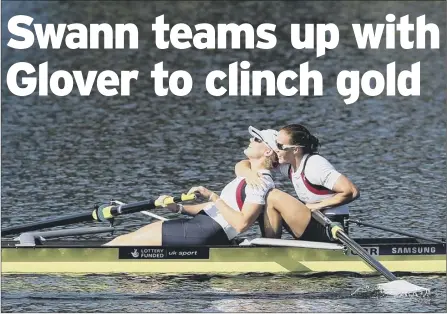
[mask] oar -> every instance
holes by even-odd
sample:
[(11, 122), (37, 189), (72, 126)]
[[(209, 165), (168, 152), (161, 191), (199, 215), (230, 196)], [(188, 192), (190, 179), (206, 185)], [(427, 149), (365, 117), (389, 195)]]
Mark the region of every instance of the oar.
[(315, 220), (324, 226), (330, 228), (331, 233), (334, 238), (339, 240), (347, 247), (353, 251), (369, 265), (375, 269), (387, 279), (391, 282), (377, 285), (384, 294), (395, 295), (418, 293), (427, 293), (431, 290), (410, 283), (404, 280), (400, 280), (380, 263), (370, 255), (357, 243), (349, 237), (339, 225), (334, 223), (319, 211), (313, 211), (312, 216)]
[(423, 240), (430, 242), (441, 244), (445, 244), (447, 243), (440, 240), (429, 238), (419, 235), (406, 232), (393, 229), (389, 228), (390, 227), (379, 226), (374, 224), (368, 223), (363, 222), (359, 220), (349, 219), (349, 222), (351, 222), (361, 226), (365, 226), (373, 228), (398, 234), (415, 238)]
[[(163, 221), (167, 221), (170, 220), (166, 218), (161, 216), (157, 215), (154, 213), (147, 211), (141, 211), (142, 214), (146, 215), (159, 220)], [(118, 204), (119, 205), (124, 205), (127, 204), (116, 200), (112, 202), (114, 202)]]
[(16, 227), (4, 228), (1, 231), (1, 237), (5, 236), (15, 234), (53, 227), (83, 222), (98, 221), (109, 221), (113, 218), (121, 215), (134, 213), (146, 210), (149, 210), (159, 206), (166, 205), (183, 201), (196, 200), (196, 194), (182, 194), (181, 196), (164, 198), (163, 203), (155, 201), (154, 199), (122, 205), (103, 205), (92, 211), (76, 214), (68, 215), (48, 220), (35, 223), (32, 223)]

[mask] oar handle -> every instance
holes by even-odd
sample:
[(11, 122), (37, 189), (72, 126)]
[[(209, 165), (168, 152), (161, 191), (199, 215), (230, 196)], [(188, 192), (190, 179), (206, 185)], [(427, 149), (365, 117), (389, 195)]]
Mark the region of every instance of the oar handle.
[(338, 231), (343, 231), (343, 229), (340, 225), (339, 223), (332, 222), (331, 220), (319, 211), (313, 211), (312, 213), (312, 217), (319, 223), (324, 226), (329, 228), (330, 231), (333, 239), (338, 239), (337, 235)]
[(170, 197), (165, 198), (162, 202), (152, 199), (145, 201), (120, 205), (104, 205), (97, 208), (92, 213), (93, 220), (102, 221), (108, 221), (113, 218), (117, 216), (139, 212), (146, 210), (150, 210), (156, 207), (163, 206), (184, 201), (189, 201), (197, 199), (197, 194), (193, 193), (191, 194), (181, 194), (180, 196)]
[(191, 201), (197, 199), (198, 195), (197, 193), (185, 194), (184, 193), (180, 195), (182, 196), (170, 197), (165, 198), (162, 202), (161, 202), (157, 200), (155, 202), (155, 206), (157, 207), (164, 206), (175, 203), (186, 201)]

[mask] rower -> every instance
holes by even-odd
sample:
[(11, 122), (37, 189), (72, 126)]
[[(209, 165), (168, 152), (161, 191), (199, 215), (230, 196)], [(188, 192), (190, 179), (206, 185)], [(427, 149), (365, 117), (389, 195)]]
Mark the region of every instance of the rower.
[[(299, 237), (305, 232), (311, 217), (310, 211), (301, 203), (293, 198), (279, 201), (275, 196), (274, 183), (270, 171), (277, 162), (277, 156), (274, 150), (276, 131), (272, 130), (263, 130), (253, 134), (250, 129), (252, 136), (249, 146), (243, 151), (249, 161), (251, 167), (262, 174), (263, 187), (260, 189), (245, 185), (245, 180), (241, 177), (237, 177), (225, 186), (220, 196), (204, 187), (200, 186), (191, 188), (188, 194), (198, 193), (209, 202), (193, 205), (170, 204), (165, 207), (174, 212), (195, 216), (191, 219), (176, 219), (158, 222), (145, 226), (134, 232), (120, 236), (107, 243), (108, 246), (136, 245), (167, 246), (212, 245), (229, 245), (235, 237), (252, 226), (263, 211), (266, 204), (269, 209), (278, 212), (292, 228), (295, 236)], [(162, 194), (158, 201), (163, 201), (167, 196)], [(241, 192), (245, 192), (245, 201)]]
[[(320, 211), (329, 217), (334, 222), (339, 222), (348, 232), (348, 224), (349, 212), (347, 204), (359, 197), (359, 193), (355, 185), (345, 176), (340, 173), (323, 157), (318, 154), (319, 140), (303, 126), (298, 124), (292, 124), (284, 127), (278, 132), (276, 143), (276, 151), (279, 163), (278, 171), (292, 182), (299, 200), (313, 211)], [(310, 230), (302, 240), (317, 241), (331, 241), (332, 238), (324, 227), (312, 220)], [(244, 176), (249, 184), (260, 185), (258, 175), (249, 169), (247, 161), (241, 161), (235, 168), (237, 175)], [(285, 224), (286, 230), (290, 231), (289, 225)], [(283, 192), (284, 197), (288, 194)]]

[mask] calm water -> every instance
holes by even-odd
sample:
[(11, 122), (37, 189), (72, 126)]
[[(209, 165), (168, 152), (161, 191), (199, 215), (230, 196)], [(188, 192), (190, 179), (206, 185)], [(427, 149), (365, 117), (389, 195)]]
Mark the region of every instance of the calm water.
[(198, 277), (170, 277), (134, 276), (125, 276), (18, 276), (8, 276), (3, 278), (2, 311), (17, 311), (40, 312), (46, 309), (55, 312), (138, 312), (218, 312), (226, 311), (237, 312), (321, 312), (415, 312), (442, 311), (445, 307), (445, 280), (432, 277), (404, 277), (409, 281), (422, 285), (429, 285), (435, 289), (431, 296), (411, 297), (392, 297), (380, 295), (373, 291), (355, 294), (357, 288), (384, 281), (376, 277), (366, 278), (331, 276), (321, 278), (282, 276)]
[[(323, 145), (321, 151), (339, 170), (349, 176), (361, 189), (361, 199), (351, 205), (352, 215), (358, 218), (436, 237), (446, 236), (446, 185), (445, 172), (446, 149), (445, 100), (445, 6), (443, 2), (298, 2), (160, 2), (36, 2), (2, 2), (2, 114), (1, 225), (8, 226), (38, 220), (71, 210), (75, 212), (92, 208), (93, 204), (113, 198), (128, 202), (141, 200), (161, 194), (186, 192), (193, 185), (201, 184), (218, 192), (233, 176), (233, 165), (243, 157), (242, 151), (248, 141), (247, 127), (278, 128), (288, 123), (303, 122), (319, 136)], [(428, 298), (395, 298), (372, 295), (351, 296), (351, 292), (360, 286), (383, 282), (382, 278), (330, 277), (325, 278), (280, 276), (220, 278), (128, 276), (2, 276), (2, 312), (56, 312), (247, 311), (342, 312), (357, 311), (438, 312), (446, 310), (446, 277), (424, 277), (404, 278), (417, 284), (434, 287), (436, 292)], [(136, 23), (140, 32), (139, 50), (107, 50), (83, 51), (30, 49), (17, 52), (5, 46), (9, 36), (7, 21), (16, 14), (26, 14), (35, 18), (35, 23)], [(65, 97), (15, 97), (6, 90), (5, 77), (10, 65), (24, 60), (35, 65), (48, 61), (50, 70), (140, 70), (139, 80), (131, 86), (131, 96), (106, 98), (94, 91), (88, 98), (75, 94)], [(249, 60), (253, 69), (280, 71), (290, 69), (298, 71), (299, 64), (307, 61), (324, 75), (324, 97), (211, 97), (204, 90), (206, 73), (217, 68), (225, 71), (231, 62)], [(192, 25), (204, 22), (216, 23), (276, 23), (278, 43), (273, 50), (214, 50), (156, 50), (151, 25), (161, 13), (170, 24), (182, 22)], [(437, 23), (441, 32), (441, 50), (400, 50), (358, 51), (350, 29), (350, 23), (383, 23), (387, 13), (413, 18), (426, 13), (427, 22)], [(347, 107), (335, 89), (336, 74), (343, 69), (381, 70), (394, 60), (402, 70), (421, 60), (421, 97), (363, 97), (356, 103)], [(336, 23), (340, 29), (340, 43), (337, 49), (316, 60), (314, 51), (295, 51), (289, 44), (289, 23)], [(194, 90), (186, 97), (156, 97), (150, 75), (153, 65), (163, 60), (167, 70), (185, 69), (194, 77)], [(122, 232), (132, 230), (149, 221), (145, 216), (137, 214), (119, 220)], [(356, 236), (387, 236), (377, 231), (362, 228), (350, 230)], [(292, 193), (291, 185), (282, 181), (281, 187)], [(255, 236), (258, 231), (254, 228), (246, 235)]]

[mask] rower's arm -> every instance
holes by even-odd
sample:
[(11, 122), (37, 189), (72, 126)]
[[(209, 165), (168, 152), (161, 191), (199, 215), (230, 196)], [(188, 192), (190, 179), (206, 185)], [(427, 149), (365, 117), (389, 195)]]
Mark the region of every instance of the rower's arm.
[(239, 233), (246, 231), (256, 220), (259, 215), (262, 211), (265, 205), (261, 204), (248, 203), (244, 203), (241, 211), (236, 211), (226, 204), (218, 195), (214, 193), (211, 198), (214, 203), (214, 205), (218, 210), (227, 222)]
[(193, 216), (197, 215), (200, 211), (208, 205), (212, 203), (210, 202), (205, 202), (207, 203), (203, 203), (192, 205), (185, 205), (184, 204), (182, 213), (184, 214)]
[(251, 165), (249, 160), (242, 160), (235, 165), (235, 173), (237, 177), (244, 177), (246, 181), (247, 184), (253, 186), (262, 188), (263, 184), (262, 178), (262, 174), (258, 172), (251, 170)]
[(305, 205), (313, 211), (322, 209), (328, 207), (334, 207), (343, 205), (351, 202), (359, 197), (360, 195), (359, 191), (355, 185), (344, 175), (340, 175), (340, 176), (337, 180), (332, 189), (335, 193), (333, 197), (325, 199), (317, 203), (307, 204)]

